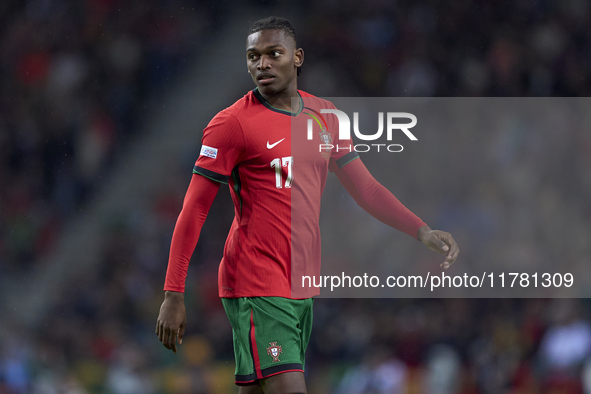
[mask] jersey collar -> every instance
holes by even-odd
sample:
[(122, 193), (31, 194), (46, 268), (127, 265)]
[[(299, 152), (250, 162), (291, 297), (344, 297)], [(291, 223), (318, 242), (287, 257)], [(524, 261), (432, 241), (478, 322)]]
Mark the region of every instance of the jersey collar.
[(264, 98), (260, 92), (259, 93), (258, 87), (255, 87), (252, 91), (255, 96), (264, 106), (273, 111), (290, 116), (295, 116), (299, 115), (302, 111), (304, 106), (303, 100), (299, 92), (298, 90), (298, 93), (297, 91), (300, 102), (300, 107), (297, 113), (281, 109), (274, 107)]

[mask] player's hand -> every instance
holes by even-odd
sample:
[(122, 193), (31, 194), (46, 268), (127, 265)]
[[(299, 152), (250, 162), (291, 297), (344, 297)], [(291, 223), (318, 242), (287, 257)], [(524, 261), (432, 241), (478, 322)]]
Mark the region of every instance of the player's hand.
[(420, 240), (430, 249), (441, 254), (446, 255), (446, 260), (440, 265), (446, 269), (450, 267), (454, 263), (458, 256), (460, 251), (455, 241), (450, 233), (438, 230), (432, 230), (426, 225), (420, 228), (417, 235), (419, 240)]
[(167, 349), (171, 349), (175, 354), (177, 350), (176, 343), (182, 344), (182, 339), (185, 333), (186, 321), (186, 311), (184, 301), (184, 293), (166, 291), (164, 300), (161, 306), (156, 327), (156, 334), (160, 340)]

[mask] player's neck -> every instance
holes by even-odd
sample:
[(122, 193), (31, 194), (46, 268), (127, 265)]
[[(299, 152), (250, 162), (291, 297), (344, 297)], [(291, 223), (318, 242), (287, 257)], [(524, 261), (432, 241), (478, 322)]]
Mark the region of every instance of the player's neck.
[(297, 86), (292, 87), (272, 95), (265, 94), (259, 90), (261, 94), (269, 104), (275, 108), (291, 112), (297, 112), (300, 110), (299, 106), (300, 102), (297, 101), (298, 108), (292, 108), (292, 97), (298, 97)]

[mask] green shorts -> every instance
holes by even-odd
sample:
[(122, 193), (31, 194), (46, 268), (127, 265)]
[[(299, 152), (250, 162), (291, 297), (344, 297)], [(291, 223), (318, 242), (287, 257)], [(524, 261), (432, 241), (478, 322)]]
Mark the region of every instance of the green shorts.
[(260, 380), (280, 373), (296, 371), (304, 372), (305, 353), (310, 337), (312, 325), (312, 310), (313, 298), (296, 300), (279, 297), (246, 297), (244, 298), (222, 298), (222, 302), (233, 329), (233, 341), (236, 365), (235, 374), (235, 381), (237, 385), (246, 385), (253, 384)]

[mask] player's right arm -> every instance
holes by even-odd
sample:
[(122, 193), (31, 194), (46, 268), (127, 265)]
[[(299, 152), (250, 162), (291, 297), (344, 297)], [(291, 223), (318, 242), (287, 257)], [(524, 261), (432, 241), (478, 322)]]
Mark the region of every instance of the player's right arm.
[(200, 175), (194, 174), (184, 199), (183, 206), (174, 229), (171, 246), (165, 284), (165, 298), (160, 309), (156, 327), (156, 334), (165, 347), (176, 353), (176, 342), (182, 343), (182, 338), (184, 334), (186, 323), (186, 314), (184, 300), (185, 281), (190, 260), (199, 238), (200, 232), (211, 206), (220, 187), (220, 183)]
[(184, 302), (185, 281), (190, 260), (197, 243), (203, 224), (221, 184), (227, 184), (233, 168), (243, 159), (245, 152), (245, 144), (241, 126), (237, 119), (227, 109), (217, 114), (204, 129), (200, 154), (193, 169), (194, 174), (184, 199), (183, 207), (174, 229), (164, 289), (165, 293), (165, 299), (161, 307), (156, 327), (156, 333), (165, 347), (176, 352), (176, 341), (181, 342), (185, 331), (186, 317)]

